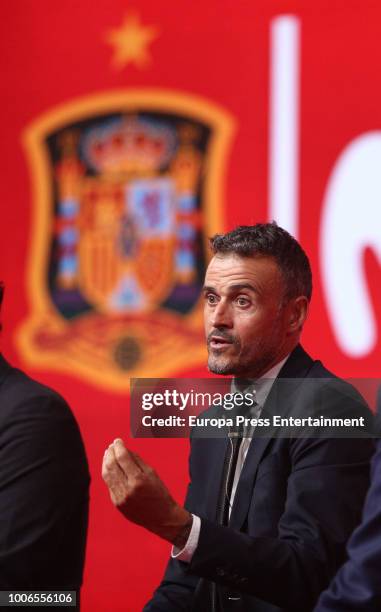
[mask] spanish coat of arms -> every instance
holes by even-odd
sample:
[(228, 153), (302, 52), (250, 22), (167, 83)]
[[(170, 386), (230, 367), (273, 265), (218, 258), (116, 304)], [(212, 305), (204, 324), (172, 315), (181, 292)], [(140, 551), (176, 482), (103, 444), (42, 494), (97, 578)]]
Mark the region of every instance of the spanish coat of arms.
[(35, 219), (32, 236), (29, 283), (32, 312), (20, 330), (19, 339), (22, 354), (32, 363), (82, 376), (96, 384), (112, 389), (127, 390), (130, 377), (158, 377), (202, 362), (205, 357), (202, 318), (201, 289), (208, 256), (207, 237), (222, 228), (221, 186), (223, 167), (232, 130), (231, 120), (226, 113), (199, 99), (162, 92), (126, 92), (99, 95), (66, 105), (37, 120), (26, 130), (25, 139), (33, 180)]

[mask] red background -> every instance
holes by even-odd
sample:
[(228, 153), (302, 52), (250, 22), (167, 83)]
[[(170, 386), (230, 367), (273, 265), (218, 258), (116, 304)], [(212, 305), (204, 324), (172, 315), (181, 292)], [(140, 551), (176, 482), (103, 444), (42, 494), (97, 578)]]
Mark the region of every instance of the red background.
[[(380, 336), (374, 349), (359, 359), (350, 358), (338, 345), (328, 316), (322, 290), (319, 254), (322, 203), (328, 179), (336, 159), (347, 143), (363, 132), (380, 129), (381, 117), (381, 3), (369, 0), (360, 2), (332, 0), (315, 2), (218, 0), (188, 2), (143, 0), (130, 4), (117, 0), (80, 1), (15, 0), (1, 7), (0, 32), (2, 137), (0, 155), (0, 204), (1, 208), (0, 275), (7, 287), (3, 313), (2, 351), (16, 365), (24, 366), (15, 342), (15, 331), (30, 310), (26, 288), (26, 266), (31, 238), (30, 226), (32, 206), (30, 174), (21, 142), (21, 133), (32, 120), (55, 106), (89, 94), (130, 87), (160, 87), (198, 95), (225, 108), (235, 118), (237, 126), (224, 183), (226, 228), (268, 219), (269, 35), (271, 18), (289, 13), (301, 19), (300, 171), (300, 239), (311, 259), (316, 284), (310, 318), (304, 334), (304, 347), (341, 376), (380, 376)], [(123, 395), (104, 392), (74, 377), (28, 368), (32, 375), (61, 392), (73, 407), (85, 440), (92, 474), (91, 512), (83, 597), (83, 612), (124, 611), (133, 612), (140, 610), (160, 578), (170, 547), (123, 520), (112, 506), (99, 474), (104, 449), (117, 435), (128, 439), (128, 399)], [(152, 62), (144, 70), (131, 64), (118, 71), (111, 66), (112, 49), (105, 41), (105, 32), (121, 26), (125, 13), (134, 8), (145, 25), (154, 25), (161, 33), (149, 46)], [(130, 446), (155, 466), (180, 501), (186, 486), (187, 442), (182, 440), (128, 440)], [(367, 277), (376, 313), (380, 311), (380, 268), (371, 251), (366, 258)], [(205, 368), (183, 374), (205, 375)]]

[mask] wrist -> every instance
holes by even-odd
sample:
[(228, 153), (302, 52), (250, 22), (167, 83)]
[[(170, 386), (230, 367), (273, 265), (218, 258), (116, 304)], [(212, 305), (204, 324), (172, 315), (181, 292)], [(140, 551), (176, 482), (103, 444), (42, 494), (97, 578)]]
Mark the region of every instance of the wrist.
[(163, 523), (158, 531), (156, 530), (157, 535), (165, 539), (178, 548), (183, 548), (187, 542), (193, 523), (193, 516), (186, 510), (180, 506), (175, 505), (169, 519), (164, 526)]
[(193, 522), (193, 516), (189, 512), (182, 508), (181, 509), (183, 512), (177, 532), (174, 534), (174, 538), (172, 539), (172, 543), (176, 548), (180, 549), (184, 548), (187, 542), (192, 528)]

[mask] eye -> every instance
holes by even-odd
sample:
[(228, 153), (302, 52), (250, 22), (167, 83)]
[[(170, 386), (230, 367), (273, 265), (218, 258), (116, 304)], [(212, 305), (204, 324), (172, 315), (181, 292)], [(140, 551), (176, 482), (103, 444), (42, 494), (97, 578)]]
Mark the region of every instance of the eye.
[(236, 299), (236, 303), (241, 307), (246, 307), (250, 305), (250, 299), (245, 296), (238, 296)]
[(205, 299), (207, 303), (207, 304), (211, 305), (215, 305), (217, 303), (217, 299), (216, 295), (212, 294), (213, 293), (209, 293), (205, 295)]

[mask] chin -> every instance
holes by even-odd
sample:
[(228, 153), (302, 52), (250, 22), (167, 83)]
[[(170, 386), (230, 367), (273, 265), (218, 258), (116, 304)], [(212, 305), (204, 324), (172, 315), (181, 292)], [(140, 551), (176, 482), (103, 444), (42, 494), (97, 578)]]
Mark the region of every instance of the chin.
[(224, 362), (220, 362), (217, 360), (209, 360), (208, 365), (208, 367), (209, 371), (215, 374), (222, 375), (233, 375), (236, 373), (236, 369), (233, 364)]

